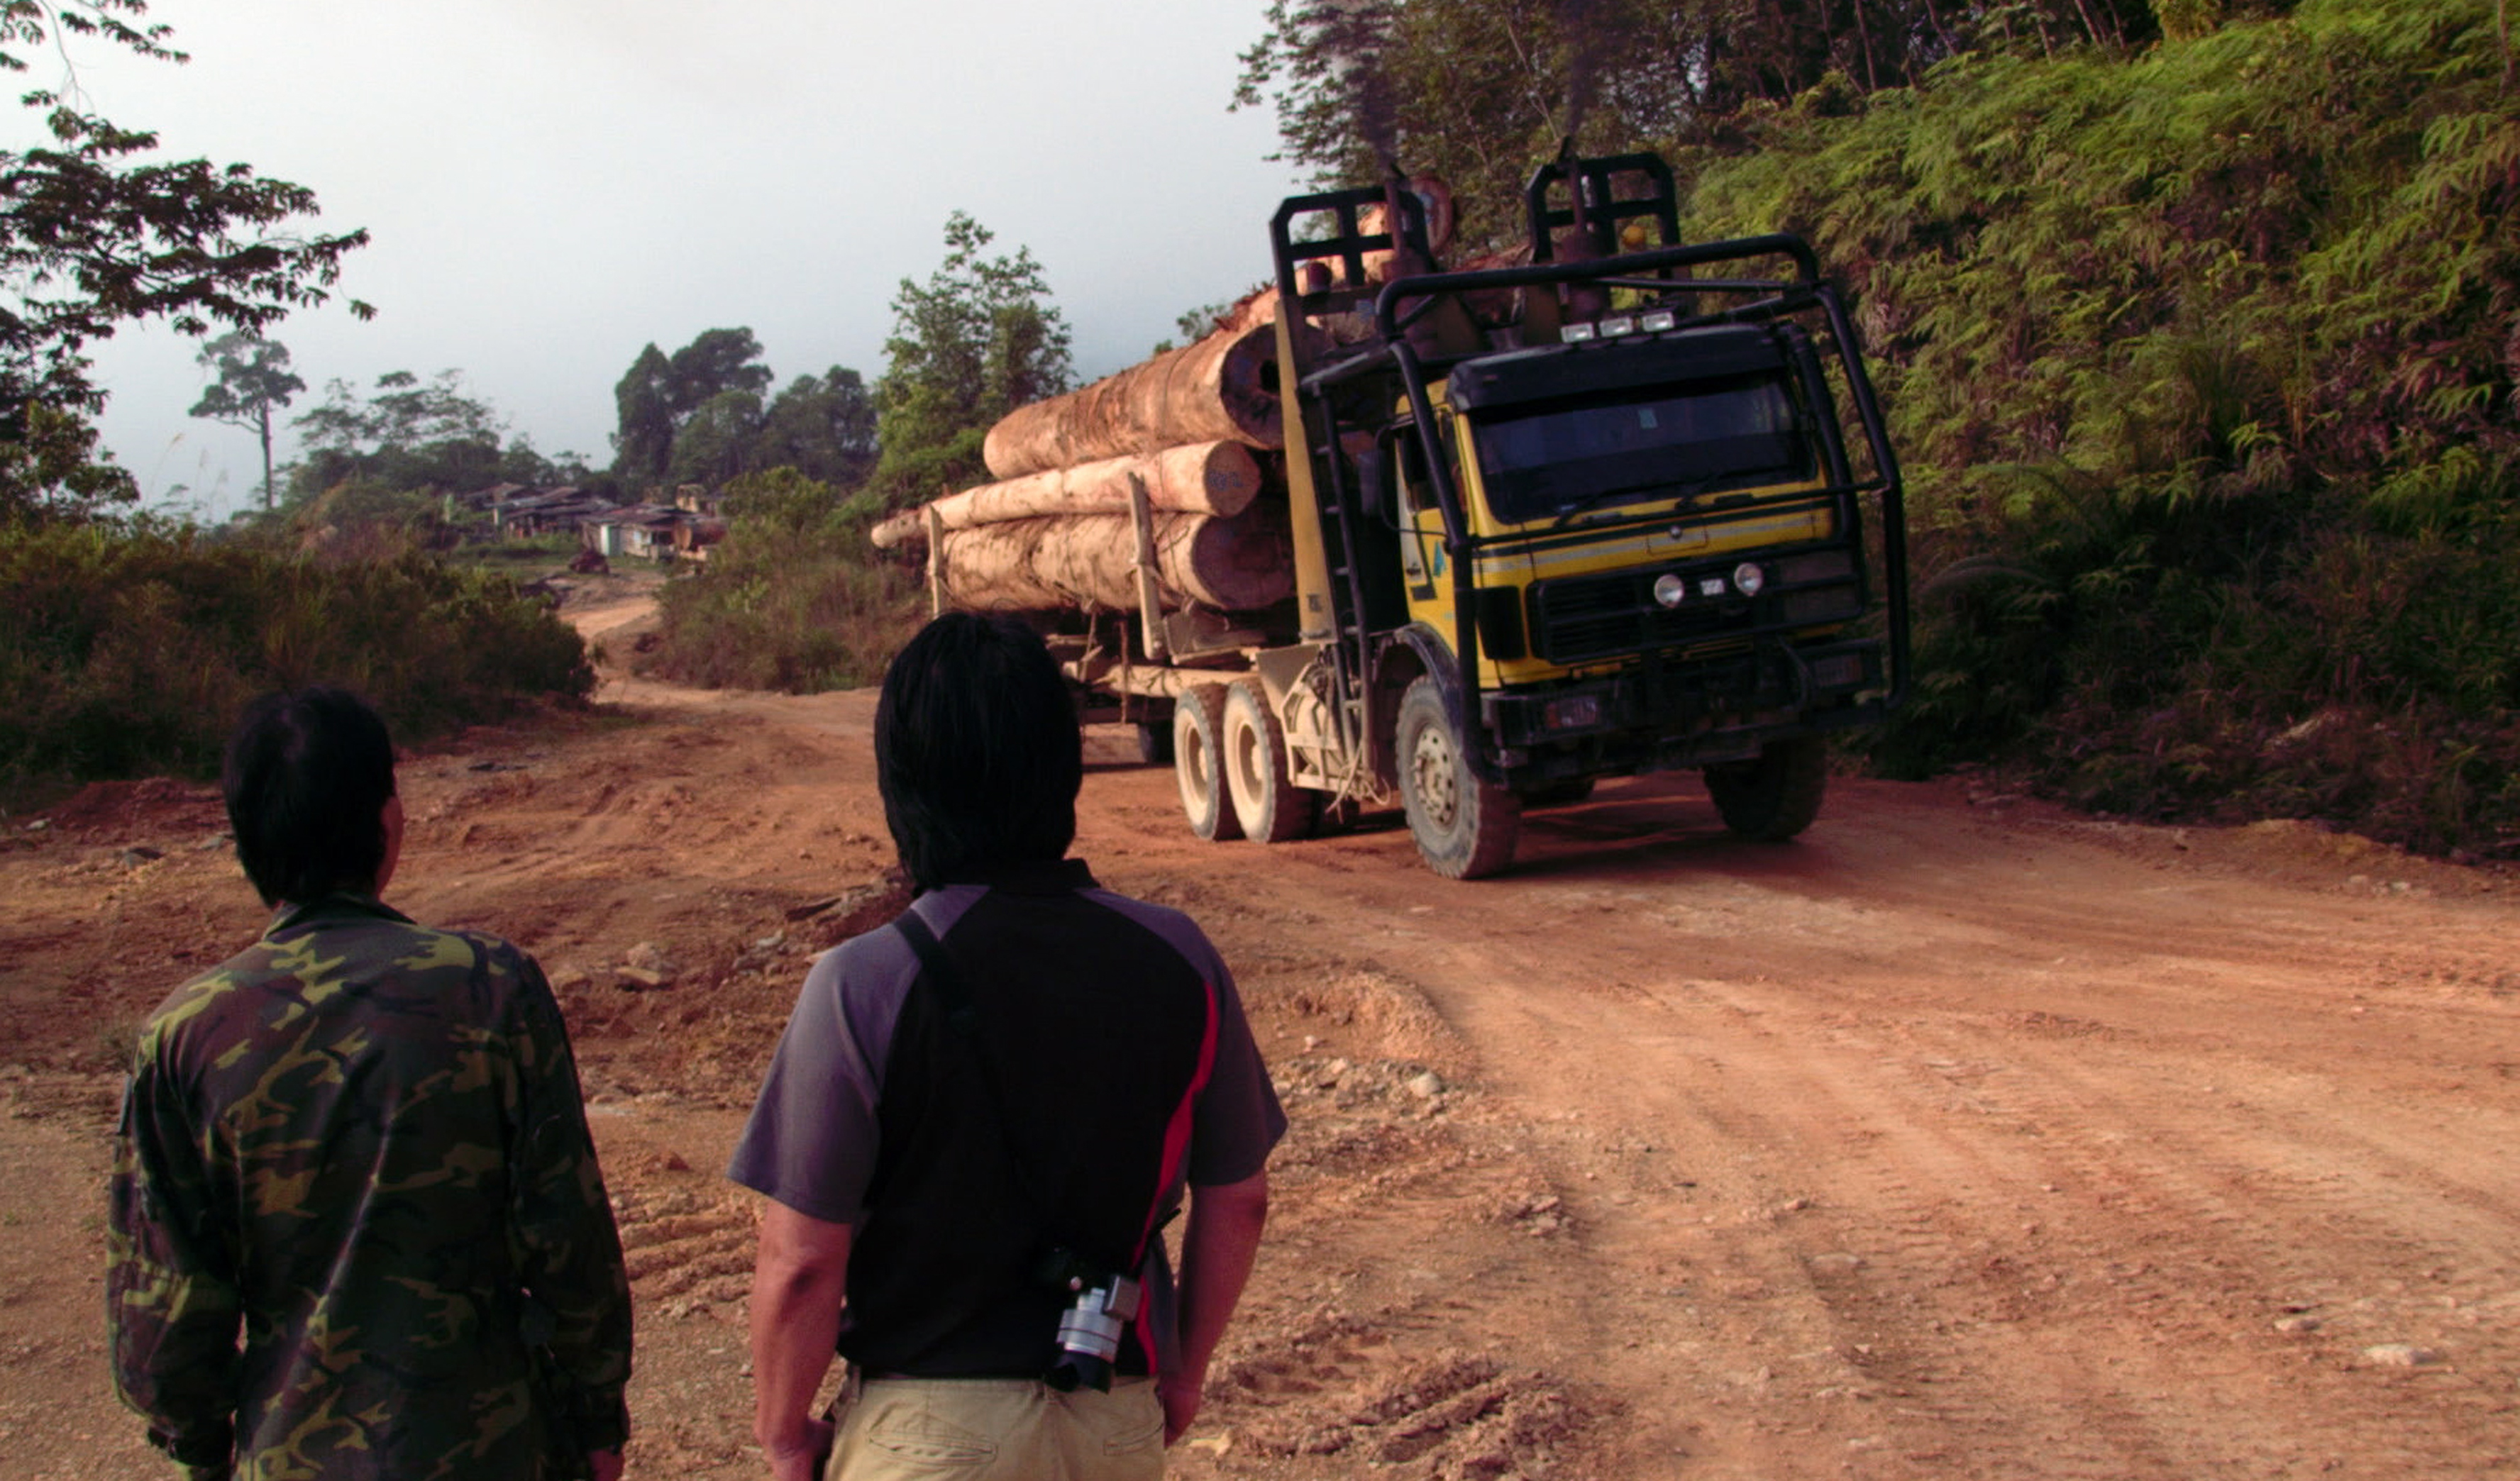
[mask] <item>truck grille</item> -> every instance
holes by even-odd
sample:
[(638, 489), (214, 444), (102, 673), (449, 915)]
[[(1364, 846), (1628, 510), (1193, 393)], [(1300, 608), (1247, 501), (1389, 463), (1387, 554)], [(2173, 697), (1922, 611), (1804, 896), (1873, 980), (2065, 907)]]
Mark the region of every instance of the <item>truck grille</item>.
[(1659, 570), (1649, 569), (1542, 582), (1532, 592), (1534, 644), (1541, 658), (1561, 664), (1598, 657), (1672, 648), (1756, 627), (1754, 605), (1739, 601), (1692, 600), (1676, 608), (1665, 608), (1655, 602), (1651, 589)]

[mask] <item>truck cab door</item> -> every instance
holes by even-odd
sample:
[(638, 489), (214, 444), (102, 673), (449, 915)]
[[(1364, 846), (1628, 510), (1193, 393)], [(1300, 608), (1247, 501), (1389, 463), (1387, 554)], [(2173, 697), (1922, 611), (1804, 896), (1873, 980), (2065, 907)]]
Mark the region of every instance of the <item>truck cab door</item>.
[(1396, 485), (1395, 517), (1398, 526), (1401, 563), (1407, 589), (1410, 619), (1433, 625), (1437, 631), (1449, 631), (1453, 603), (1443, 521), (1415, 424), (1403, 422), (1386, 434)]

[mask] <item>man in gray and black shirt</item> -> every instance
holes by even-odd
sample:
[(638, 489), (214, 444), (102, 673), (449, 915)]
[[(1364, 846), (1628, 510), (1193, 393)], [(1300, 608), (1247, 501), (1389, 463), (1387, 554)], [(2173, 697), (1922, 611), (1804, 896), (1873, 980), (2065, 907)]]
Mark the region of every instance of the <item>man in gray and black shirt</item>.
[[(881, 1478), (900, 1461), (958, 1459), (972, 1478), (1151, 1477), (1196, 1412), (1207, 1366), (1249, 1272), (1267, 1207), (1265, 1161), (1285, 1124), (1224, 963), (1187, 916), (1101, 889), (1083, 863), (1065, 859), (1083, 768), (1072, 700), (1039, 638), (1012, 620), (949, 613), (918, 636), (888, 671), (877, 718), (878, 776), (892, 832), (919, 895), (906, 920), (844, 943), (812, 967), (729, 1174), (768, 1197), (751, 1307), (758, 1434), (778, 1478), (809, 1477), (827, 1448), (831, 1478)], [(836, 1432), (808, 1411), (835, 1348), (861, 1380)], [(1085, 1300), (1112, 1341), (1061, 1371), (1061, 1320)], [(1161, 1228), (1188, 1196), (1179, 1288), (1166, 1267)]]

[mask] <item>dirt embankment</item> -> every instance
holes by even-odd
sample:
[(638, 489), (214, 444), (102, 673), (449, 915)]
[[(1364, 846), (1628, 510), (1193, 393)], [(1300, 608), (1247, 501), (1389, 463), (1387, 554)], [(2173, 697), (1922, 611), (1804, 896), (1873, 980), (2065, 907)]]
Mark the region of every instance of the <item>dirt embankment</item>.
[[(1792, 846), (1734, 843), (1691, 780), (1613, 783), (1586, 804), (1534, 817), (1514, 874), (1472, 886), (1434, 879), (1390, 823), (1282, 847), (1199, 844), (1181, 825), (1171, 784), (1116, 733), (1092, 738), (1079, 850), (1113, 886), (1191, 910), (1233, 961), (1294, 1121), (1276, 1162), (1273, 1231), (1205, 1420), (1173, 1461), (1184, 1477), (1597, 1478), (2408, 1476), (2520, 1475), (2520, 898), (2503, 877), (2431, 865), (2301, 826), (2184, 831), (2098, 823), (1949, 785), (1840, 782), (1819, 827)], [(810, 953), (883, 914), (884, 840), (867, 757), (871, 697), (714, 695), (612, 681), (593, 714), (469, 736), (405, 762), (413, 834), (397, 904), (520, 939), (551, 968), (575, 1031), (642, 1300), (633, 1476), (753, 1477), (742, 1323), (753, 1211), (717, 1174)], [(106, 1389), (100, 1318), (101, 1177), (121, 1047), (154, 1001), (259, 928), (207, 790), (158, 783), (98, 789), (0, 840), (0, 1437), (32, 1477), (162, 1476)]]

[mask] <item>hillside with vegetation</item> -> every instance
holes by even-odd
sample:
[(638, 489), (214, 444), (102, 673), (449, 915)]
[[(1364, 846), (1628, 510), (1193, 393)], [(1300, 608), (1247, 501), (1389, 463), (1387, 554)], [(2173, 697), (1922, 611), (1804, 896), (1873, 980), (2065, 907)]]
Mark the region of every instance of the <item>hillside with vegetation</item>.
[(2511, 852), (2520, 846), (2520, 441), (2513, 397), (2520, 371), (2520, 101), (2494, 0), (2306, 0), (2289, 15), (2232, 22), (2136, 52), (1989, 53), (1947, 60), (1912, 89), (1823, 88), (1740, 117), (1743, 151), (1701, 150), (1688, 225), (1698, 236), (1796, 229), (1857, 292), (1909, 472), (1921, 556), (1919, 696), (1875, 752), (1894, 774), (1998, 760), (2081, 806), (2155, 818), (2314, 817), (2430, 851)]

